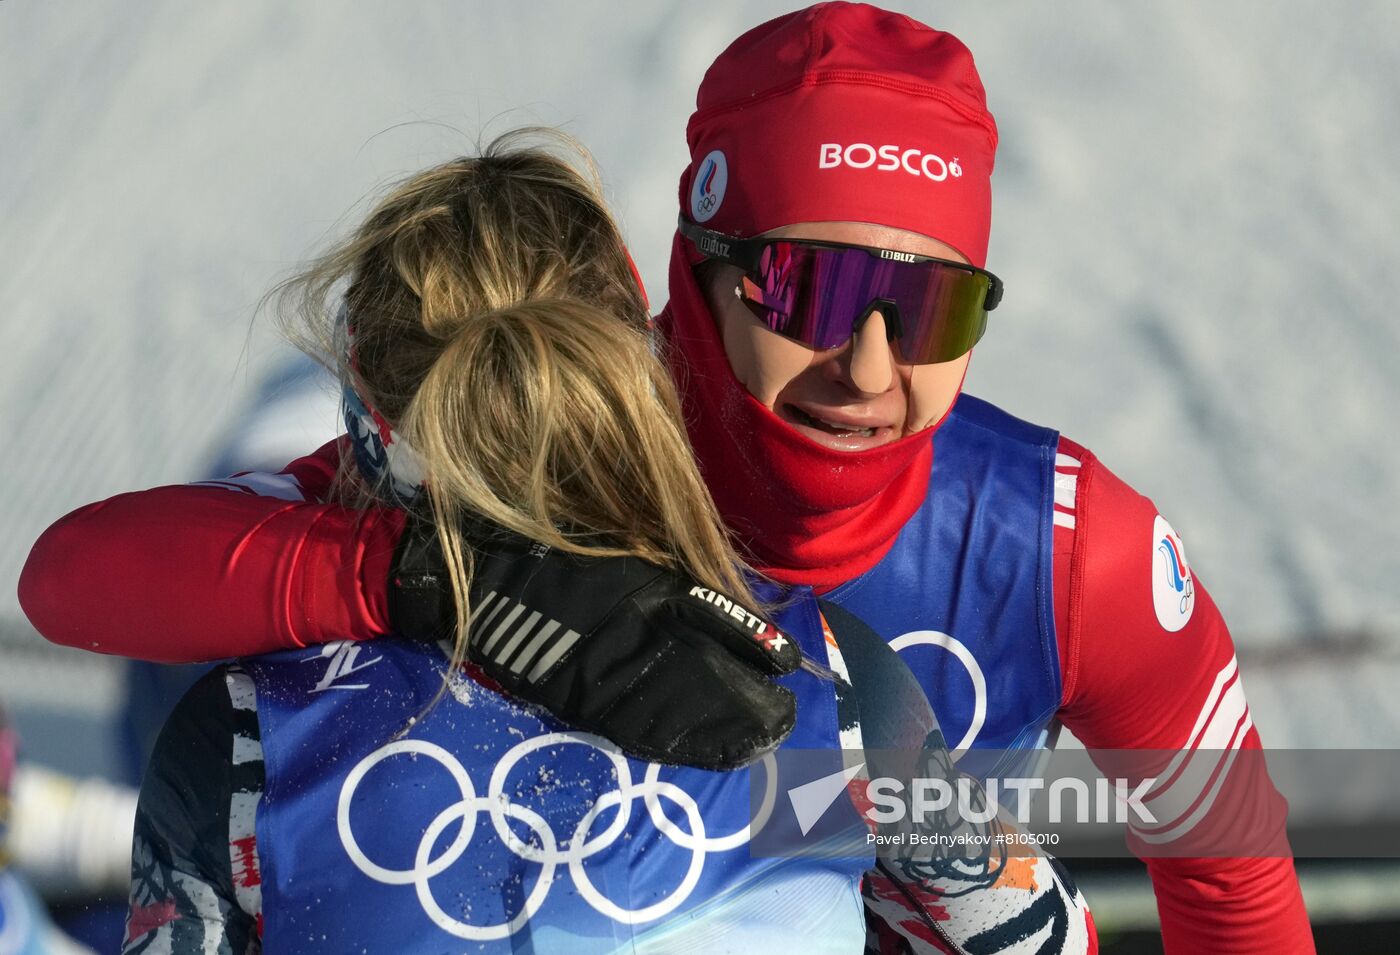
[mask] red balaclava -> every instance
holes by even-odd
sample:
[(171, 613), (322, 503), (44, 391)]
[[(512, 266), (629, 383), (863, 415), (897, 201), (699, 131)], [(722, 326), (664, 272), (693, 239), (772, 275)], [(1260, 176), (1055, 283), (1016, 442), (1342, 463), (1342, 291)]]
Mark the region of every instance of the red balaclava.
[[(946, 242), (980, 267), (985, 261), (990, 219), (990, 179), (998, 134), (969, 50), (953, 36), (866, 4), (824, 3), (764, 23), (735, 40), (706, 71), (686, 133), (692, 161), (679, 182), (682, 214), (712, 230), (744, 238), (797, 222), (866, 221), (912, 231)], [(925, 498), (932, 459), (932, 428), (869, 451), (843, 452), (823, 447), (801, 435), (751, 396), (734, 375), (691, 268), (702, 256), (677, 234), (670, 267), (670, 304), (658, 319), (703, 475), (728, 526), (754, 565), (777, 580), (828, 589), (875, 566)]]

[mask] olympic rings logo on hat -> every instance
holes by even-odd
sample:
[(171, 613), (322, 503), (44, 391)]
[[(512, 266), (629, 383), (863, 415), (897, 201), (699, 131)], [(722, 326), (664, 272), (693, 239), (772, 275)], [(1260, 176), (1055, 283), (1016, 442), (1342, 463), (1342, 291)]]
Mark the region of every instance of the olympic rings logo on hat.
[[(764, 756), (765, 790), (753, 823), (723, 836), (707, 836), (697, 801), (677, 784), (660, 780), (661, 764), (649, 764), (641, 782), (634, 783), (628, 759), (608, 741), (585, 733), (555, 732), (528, 739), (512, 747), (494, 766), (486, 795), (480, 796), (465, 768), (447, 749), (425, 740), (394, 740), (365, 757), (349, 772), (340, 791), (336, 823), (343, 847), (354, 865), (368, 877), (386, 885), (413, 885), (425, 914), (439, 929), (459, 938), (482, 941), (508, 938), (528, 922), (543, 907), (558, 867), (565, 864), (580, 896), (601, 914), (623, 924), (638, 925), (665, 916), (683, 903), (697, 885), (707, 853), (727, 851), (743, 845), (768, 822), (777, 798), (777, 765), (771, 753)], [(373, 862), (358, 844), (351, 825), (350, 806), (363, 778), (383, 761), (402, 754), (424, 756), (440, 764), (454, 779), (463, 798), (439, 812), (425, 829), (417, 847), (412, 869), (391, 869)], [(471, 841), (484, 810), (501, 842), (517, 857), (540, 864), (540, 871), (518, 914), (496, 925), (476, 925), (459, 921), (443, 910), (432, 894), (430, 881), (459, 862)], [(601, 795), (585, 813), (563, 846), (547, 821), (531, 808), (511, 802), (506, 793), (506, 781), (520, 760), (536, 750), (570, 744), (588, 746), (602, 753), (612, 764), (618, 788)], [(664, 900), (638, 909), (625, 909), (603, 895), (591, 882), (583, 862), (613, 844), (629, 824), (634, 801), (642, 798), (652, 824), (675, 846), (692, 851), (690, 863), (678, 887)], [(431, 853), (443, 831), (460, 819), (462, 826), (450, 844), (436, 858)], [(506, 822), (507, 816), (523, 822), (539, 840), (537, 845), (520, 840)], [(684, 812), (688, 830), (676, 824), (661, 810), (662, 797)], [(616, 817), (598, 834), (590, 834), (596, 820), (606, 809), (617, 807)]]
[(698, 166), (691, 188), (690, 196), (691, 218), (699, 224), (711, 219), (718, 211), (726, 193), (728, 176), (727, 161), (724, 153), (717, 149), (707, 154)]

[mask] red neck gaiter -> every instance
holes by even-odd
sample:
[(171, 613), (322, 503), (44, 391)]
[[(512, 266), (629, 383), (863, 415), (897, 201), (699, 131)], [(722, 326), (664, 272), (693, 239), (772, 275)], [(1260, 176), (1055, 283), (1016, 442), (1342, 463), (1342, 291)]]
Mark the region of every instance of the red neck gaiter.
[(782, 583), (812, 585), (818, 592), (828, 590), (870, 569), (888, 552), (901, 528), (922, 504), (927, 490), (933, 453), (932, 428), (872, 450), (847, 453), (826, 448), (802, 436), (749, 394), (732, 372), (716, 328), (677, 235), (670, 264), (670, 303), (656, 320), (666, 340), (668, 360), (679, 392), (689, 435), (704, 478), (739, 548), (758, 570)]

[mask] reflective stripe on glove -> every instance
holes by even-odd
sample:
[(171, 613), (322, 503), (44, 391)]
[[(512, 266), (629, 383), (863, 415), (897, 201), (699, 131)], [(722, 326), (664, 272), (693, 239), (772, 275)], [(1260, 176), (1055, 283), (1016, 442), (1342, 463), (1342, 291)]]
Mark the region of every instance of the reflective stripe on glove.
[[(470, 588), (471, 612), (467, 657), (512, 696), (543, 708), (569, 726), (601, 736), (636, 758), (716, 770), (745, 766), (778, 746), (791, 732), (796, 718), (795, 697), (772, 679), (798, 669), (802, 654), (787, 637), (751, 610), (679, 573), (631, 557), (597, 558), (565, 553), (497, 528), (469, 531), (476, 562)], [(395, 554), (389, 592), (390, 620), (397, 634), (410, 639), (434, 641), (452, 637), (457, 622), (446, 565), (433, 523), (411, 515)]]

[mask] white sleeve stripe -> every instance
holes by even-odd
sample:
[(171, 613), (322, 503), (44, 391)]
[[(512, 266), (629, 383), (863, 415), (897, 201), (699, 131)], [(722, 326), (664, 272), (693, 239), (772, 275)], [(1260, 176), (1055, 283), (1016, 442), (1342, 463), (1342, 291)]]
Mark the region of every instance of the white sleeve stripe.
[(1209, 692), (1195, 723), (1182, 748), (1188, 750), (1192, 749), (1211, 715), (1215, 711), (1225, 685), (1236, 676), (1238, 669), (1237, 657), (1233, 654), (1231, 659), (1219, 672)]
[[(1156, 830), (1145, 831), (1135, 825), (1131, 827), (1138, 838), (1149, 844), (1160, 844), (1175, 840), (1188, 832), (1197, 825), (1211, 808), (1238, 754), (1240, 744), (1252, 726), (1252, 719), (1247, 711), (1237, 729), (1231, 746), (1225, 754), (1218, 772), (1210, 789), (1189, 816), (1185, 820), (1165, 831)], [(1149, 805), (1149, 809), (1156, 816), (1157, 811)]]
[(1178, 834), (1190, 828), (1204, 813), (1199, 807), (1203, 799), (1208, 809), (1252, 722), (1236, 661), (1234, 657), (1220, 672), (1184, 748), (1175, 755), (1144, 800), (1144, 804), (1159, 822), (1154, 826), (1133, 826), (1137, 832), (1159, 832), (1166, 829)]
[(1237, 710), (1232, 711), (1228, 720), (1223, 719), (1219, 721), (1224, 738), (1209, 747), (1192, 750), (1183, 770), (1176, 777), (1163, 784), (1159, 783), (1144, 799), (1144, 803), (1160, 822), (1146, 828), (1160, 828), (1169, 825), (1188, 813), (1203, 792), (1207, 790), (1225, 753), (1238, 748), (1243, 739), (1240, 727), (1251, 720), (1247, 708), (1242, 706)]
[(249, 472), (243, 474), (221, 479), (195, 482), (193, 486), (215, 487), (243, 492), (251, 492), (257, 495), (291, 501), (305, 501), (305, 493), (296, 477), (290, 474), (270, 474), (255, 472)]
[[(1175, 784), (1187, 762), (1200, 746), (1201, 735), (1219, 712), (1222, 697), (1221, 688), (1221, 677), (1226, 673), (1222, 670), (1205, 701), (1205, 706), (1196, 720), (1196, 727), (1191, 728), (1191, 734), (1187, 741), (1158, 776), (1158, 786), (1155, 793), (1162, 794)], [(1245, 701), (1245, 691), (1241, 688), (1239, 694), (1240, 705)], [(1231, 667), (1224, 668), (1233, 672), (1235, 661), (1231, 660)], [(1234, 681), (1230, 686), (1239, 686), (1239, 681)], [(1231, 721), (1231, 728), (1239, 717)]]
[(1076, 525), (1076, 519), (1074, 514), (1057, 510), (1053, 512), (1053, 524), (1071, 529), (1074, 529)]
[(1055, 468), (1078, 468), (1082, 465), (1080, 460), (1069, 455), (1057, 452), (1055, 459)]
[(1074, 510), (1076, 500), (1077, 475), (1057, 473), (1054, 478), (1054, 499), (1056, 505)]
[(1226, 749), (1235, 737), (1236, 727), (1249, 712), (1242, 682), (1236, 679), (1226, 691), (1219, 706), (1208, 722), (1194, 751)]
[(1203, 749), (1222, 749), (1239, 720), (1248, 711), (1242, 684), (1238, 679), (1234, 679), (1217, 699), (1216, 704), (1185, 747), (1179, 751), (1167, 768), (1158, 778), (1160, 782), (1159, 790), (1164, 790), (1173, 785), (1194, 753)]

